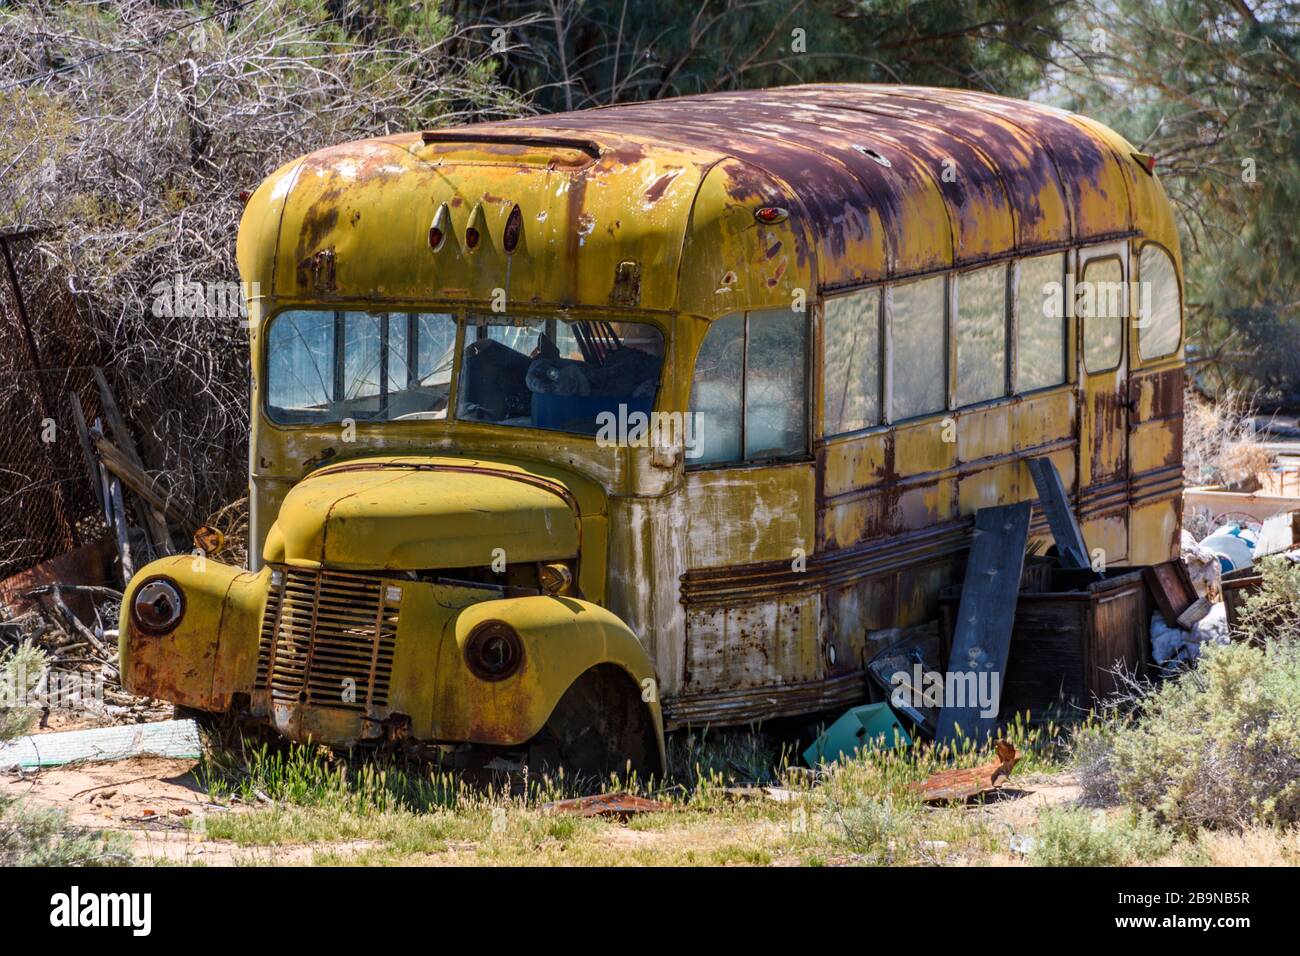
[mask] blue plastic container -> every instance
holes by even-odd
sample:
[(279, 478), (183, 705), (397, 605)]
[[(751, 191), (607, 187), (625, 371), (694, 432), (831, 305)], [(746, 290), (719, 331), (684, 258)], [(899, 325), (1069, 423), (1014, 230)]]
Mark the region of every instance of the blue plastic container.
[(610, 412), (618, 419), (620, 405), (626, 406), (623, 419), (635, 412), (649, 414), (653, 406), (653, 398), (625, 396), (569, 396), (533, 392), (531, 396), (531, 408), (533, 424), (538, 427), (594, 435), (598, 428), (598, 416), (603, 412)]
[(845, 757), (852, 757), (865, 747), (877, 746), (887, 749), (899, 749), (911, 746), (911, 738), (886, 702), (852, 707), (824, 732), (803, 754), (804, 761), (811, 767), (834, 762)]

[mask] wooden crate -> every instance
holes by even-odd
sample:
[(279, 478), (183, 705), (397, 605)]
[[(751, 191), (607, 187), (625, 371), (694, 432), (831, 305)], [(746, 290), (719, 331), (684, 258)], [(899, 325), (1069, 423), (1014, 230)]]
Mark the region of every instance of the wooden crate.
[(1247, 597), (1262, 589), (1263, 576), (1254, 566), (1225, 573), (1221, 580), (1221, 587), (1230, 637), (1234, 639), (1242, 639), (1240, 623), (1241, 610)]
[[(1003, 677), (1000, 716), (1004, 719), (1028, 711), (1034, 721), (1082, 715), (1098, 699), (1104, 699), (1117, 689), (1116, 663), (1140, 677), (1147, 677), (1149, 662), (1149, 624), (1153, 607), (1140, 569), (1117, 569), (1109, 571), (1100, 581), (1093, 574), (1060, 569), (1054, 570), (1051, 590), (1039, 592), (1023, 591), (1019, 594), (1007, 665)], [(944, 661), (951, 639), (949, 624), (957, 607), (954, 596), (943, 599)]]

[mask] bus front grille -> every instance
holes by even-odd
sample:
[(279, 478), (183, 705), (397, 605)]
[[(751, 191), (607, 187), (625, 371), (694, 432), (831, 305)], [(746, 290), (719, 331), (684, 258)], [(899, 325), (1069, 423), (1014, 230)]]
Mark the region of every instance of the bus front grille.
[(276, 566), (272, 570), (270, 587), (260, 635), (256, 690), (269, 690), (272, 700), (363, 712), (371, 708), (387, 706), (402, 589), (393, 582), (378, 577)]

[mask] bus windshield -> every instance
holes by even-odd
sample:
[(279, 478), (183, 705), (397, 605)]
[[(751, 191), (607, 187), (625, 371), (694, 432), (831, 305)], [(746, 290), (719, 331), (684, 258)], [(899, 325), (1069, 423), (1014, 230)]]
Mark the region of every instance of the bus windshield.
[(456, 349), (458, 317), (444, 313), (291, 310), (277, 315), (268, 325), (266, 393), (269, 418), (281, 424), (446, 419), (451, 408), (450, 386), (459, 359), (456, 419), (596, 435), (603, 411), (625, 416), (632, 411), (651, 412), (658, 389), (664, 352), (662, 335), (653, 325), (609, 320), (469, 315), (459, 356)]

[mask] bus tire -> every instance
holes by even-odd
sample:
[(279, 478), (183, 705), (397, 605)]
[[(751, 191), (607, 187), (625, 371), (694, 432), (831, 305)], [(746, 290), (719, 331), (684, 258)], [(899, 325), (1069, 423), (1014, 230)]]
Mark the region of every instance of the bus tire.
[(661, 774), (659, 751), (653, 718), (641, 699), (638, 687), (626, 673), (614, 665), (604, 664), (586, 670), (564, 693), (541, 732), (530, 742), (528, 760), (530, 767), (543, 772), (563, 771), (566, 779), (589, 784), (604, 783), (612, 774), (622, 778), (633, 774), (643, 783)]

